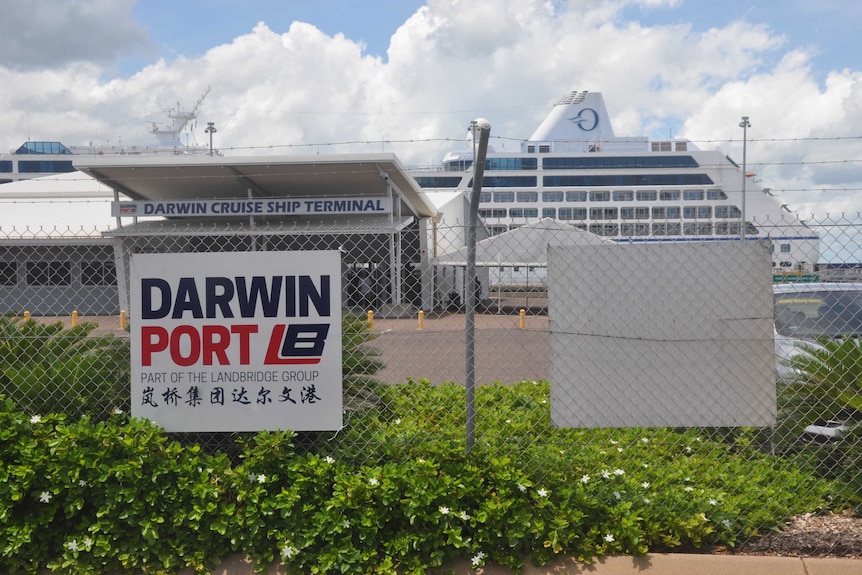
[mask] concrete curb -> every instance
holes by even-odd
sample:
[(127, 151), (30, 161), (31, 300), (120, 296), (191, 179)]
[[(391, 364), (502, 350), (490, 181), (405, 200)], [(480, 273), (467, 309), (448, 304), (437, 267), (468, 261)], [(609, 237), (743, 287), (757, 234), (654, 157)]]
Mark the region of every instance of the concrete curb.
[[(542, 566), (526, 565), (521, 572), (522, 575), (749, 575), (859, 575), (862, 571), (862, 559), (844, 558), (816, 558), (691, 554), (649, 554), (644, 557), (617, 556), (605, 557), (589, 565), (570, 560), (561, 560)], [(514, 575), (509, 568), (493, 565), (489, 565), (473, 570), (469, 560), (463, 559), (446, 564), (436, 572), (457, 575)], [(232, 555), (212, 571), (211, 575), (254, 575), (253, 564), (239, 555)], [(266, 575), (286, 575), (290, 574), (283, 565), (272, 565), (265, 571)], [(192, 575), (192, 570), (182, 570), (176, 575)]]

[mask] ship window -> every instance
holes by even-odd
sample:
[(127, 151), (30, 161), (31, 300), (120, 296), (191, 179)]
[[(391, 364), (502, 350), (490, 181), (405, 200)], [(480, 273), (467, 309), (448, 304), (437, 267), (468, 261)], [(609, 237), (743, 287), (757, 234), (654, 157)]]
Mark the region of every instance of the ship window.
[(480, 192), (479, 198), (479, 202), (482, 203), (487, 203), (491, 201), (492, 197), (490, 192)]
[(20, 173), (68, 173), (76, 171), (71, 161), (29, 161), (20, 160), (18, 163), (18, 169)]
[(681, 235), (681, 227), (680, 223), (674, 222), (664, 222), (660, 223), (652, 223), (652, 232), (654, 236), (676, 236)]
[(493, 192), (493, 201), (496, 202), (502, 203), (515, 202), (515, 196), (514, 192)]
[(659, 193), (659, 200), (664, 201), (678, 201), (680, 197), (680, 193), (681, 192), (677, 191), (664, 190)]
[(81, 262), (81, 283), (85, 286), (112, 286), (116, 285), (116, 274), (115, 263), (112, 261), (103, 261), (99, 262)]
[(656, 201), (657, 197), (657, 191), (636, 191), (636, 197), (637, 201)]
[(786, 243), (782, 243), (784, 244), (780, 244), (780, 252), (783, 253), (789, 253), (791, 250), (791, 245)]
[[(714, 185), (713, 180), (705, 173), (669, 174), (665, 173), (661, 174), (650, 173), (636, 174), (594, 175), (557, 175), (543, 176), (543, 182), (545, 187), (602, 187), (667, 186), (691, 186)], [(530, 184), (518, 184), (525, 188)], [(518, 176), (524, 178), (527, 176)]]
[[(579, 169), (617, 169), (622, 168), (626, 169), (649, 168), (695, 168), (699, 166), (693, 157), (685, 155), (662, 156), (639, 155), (641, 156), (609, 156), (549, 157), (543, 158), (542, 166), (546, 170)], [(590, 147), (590, 151), (600, 151), (600, 146)]]
[(712, 234), (712, 222), (686, 222), (684, 225), (684, 235), (695, 235), (699, 236)]
[(0, 262), (0, 285), (5, 286), (13, 286), (17, 285), (17, 262)]
[(683, 193), (683, 200), (690, 201), (699, 201), (704, 199), (704, 190), (684, 190)]
[(634, 195), (632, 191), (614, 191), (612, 195), (614, 201), (633, 201)]
[(654, 152), (668, 152), (672, 151), (671, 142), (669, 141), (662, 141), (658, 142), (651, 142), (651, 150)]
[(649, 219), (650, 208), (646, 207), (637, 207), (635, 211), (635, 215), (636, 219)]
[(516, 192), (516, 201), (519, 202), (529, 203), (538, 201), (538, 192)]
[(687, 151), (687, 142), (676, 142), (675, 145), (675, 150), (679, 152), (680, 151)]
[(536, 187), (537, 183), (537, 176), (485, 176), (483, 179), (483, 186), (488, 188), (497, 187)]
[(642, 236), (648, 236), (650, 232), (650, 224), (646, 223), (624, 223), (620, 225), (620, 235), (625, 237)]
[(548, 145), (540, 145), (539, 148), (539, 153), (549, 153), (550, 151), (550, 146)]
[(610, 220), (618, 218), (618, 208), (590, 208), (590, 219), (595, 220)]
[(452, 176), (447, 177), (437, 176), (432, 177), (424, 176), (420, 176), (415, 178), (421, 188), (457, 188), (461, 182), (462, 178), (461, 176), (454, 177)]
[(516, 218), (534, 218), (538, 217), (538, 208), (510, 208), (509, 211), (509, 217)]
[(683, 217), (686, 219), (711, 219), (712, 207), (710, 206), (685, 206), (683, 209)]
[(590, 232), (601, 236), (614, 236), (618, 235), (618, 224), (590, 224), (589, 229)]
[(486, 170), (536, 170), (538, 165), (537, 158), (510, 158), (500, 157), (486, 160)]
[(542, 217), (545, 218), (556, 218), (556, 208), (542, 208)]
[(620, 218), (623, 220), (628, 220), (635, 219), (635, 207), (620, 207)]
[(717, 222), (715, 225), (715, 235), (732, 235), (734, 236), (739, 235), (739, 222)]
[(727, 198), (726, 194), (721, 190), (707, 190), (707, 200), (726, 200)]
[(601, 202), (610, 201), (610, 192), (606, 191), (599, 191), (595, 192), (589, 192), (589, 200), (595, 202)]
[(33, 262), (27, 262), (27, 284), (31, 286), (69, 286), (71, 283), (71, 266), (69, 261), (52, 261), (48, 262), (44, 261), (35, 261)]
[(565, 197), (567, 202), (583, 202), (587, 200), (587, 192), (566, 192)]
[(564, 220), (587, 220), (587, 212), (586, 208), (560, 208), (558, 211), (559, 215), (559, 219)]
[(527, 152), (530, 153), (535, 153), (535, 146), (533, 145), (531, 145), (527, 147)]
[(503, 225), (493, 225), (488, 227), (489, 235), (493, 236), (498, 235), (507, 231), (507, 226)]
[(507, 215), (507, 209), (479, 209), (479, 215), (484, 218), (505, 218)]
[(562, 202), (564, 198), (563, 192), (559, 191), (553, 191), (549, 192), (542, 192), (542, 202)]
[(731, 218), (738, 218), (742, 215), (738, 207), (732, 205), (730, 206), (717, 206), (714, 208), (715, 212), (715, 217), (724, 219)]
[(0, 173), (12, 173), (13, 169), (13, 161), (4, 160), (0, 162)]

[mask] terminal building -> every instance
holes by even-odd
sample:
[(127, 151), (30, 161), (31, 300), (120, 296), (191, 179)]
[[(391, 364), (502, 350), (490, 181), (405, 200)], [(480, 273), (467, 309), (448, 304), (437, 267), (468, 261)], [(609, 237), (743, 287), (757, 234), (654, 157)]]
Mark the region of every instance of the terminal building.
[[(337, 250), (342, 254), (342, 300), (348, 308), (373, 309), (384, 315), (404, 315), (441, 307), (455, 290), (463, 293), (463, 269), (433, 266), (436, 255), (464, 246), (468, 207), (464, 194), (429, 194), (423, 191), (394, 154), (223, 157), (217, 156), (132, 157), (114, 156), (84, 156), (73, 160), (77, 172), (0, 185), (0, 313), (57, 316), (78, 312), (83, 315), (113, 315), (129, 308), (129, 259), (132, 254), (240, 251)], [(480, 225), (479, 239), (486, 237)]]

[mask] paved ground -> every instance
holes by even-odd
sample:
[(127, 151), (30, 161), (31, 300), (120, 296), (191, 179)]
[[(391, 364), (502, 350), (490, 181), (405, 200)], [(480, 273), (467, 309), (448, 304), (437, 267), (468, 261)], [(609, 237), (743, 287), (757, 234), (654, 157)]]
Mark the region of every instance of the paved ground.
[[(428, 379), (434, 383), (449, 381), (464, 382), (466, 371), (466, 318), (464, 314), (429, 314), (420, 330), (418, 317), (399, 319), (373, 319), (373, 332), (378, 336), (373, 345), (379, 349), (386, 366), (377, 376), (387, 383), (403, 383), (408, 377)], [(519, 314), (486, 314), (475, 314), (475, 383), (482, 384), (498, 381), (507, 382), (548, 378), (548, 316), (525, 315), (523, 329)], [(120, 316), (78, 316), (77, 322), (92, 322), (99, 325), (93, 333), (113, 333), (119, 336), (128, 336), (127, 332), (120, 328)], [(37, 317), (38, 321), (61, 321), (68, 326), (72, 323), (72, 317)]]

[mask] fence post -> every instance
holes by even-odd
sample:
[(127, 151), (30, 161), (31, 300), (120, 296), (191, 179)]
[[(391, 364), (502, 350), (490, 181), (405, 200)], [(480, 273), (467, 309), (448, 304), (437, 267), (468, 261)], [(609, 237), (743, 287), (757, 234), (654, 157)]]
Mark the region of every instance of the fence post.
[(31, 319), (31, 315), (30, 312), (25, 310), (23, 314), (24, 320), (26, 321)]
[(424, 330), (424, 311), (420, 310), (418, 312), (418, 330)]
[(71, 316), (71, 326), (74, 327), (77, 325), (78, 321), (78, 312), (77, 310), (73, 310)]
[(368, 310), (367, 315), (367, 326), (369, 330), (373, 330), (374, 328), (374, 314), (373, 310)]
[(126, 310), (121, 310), (120, 313), (120, 327), (121, 329), (125, 329), (127, 325), (127, 314)]
[(522, 308), (519, 312), (519, 328), (521, 329), (525, 329), (526, 323), (526, 310)]

